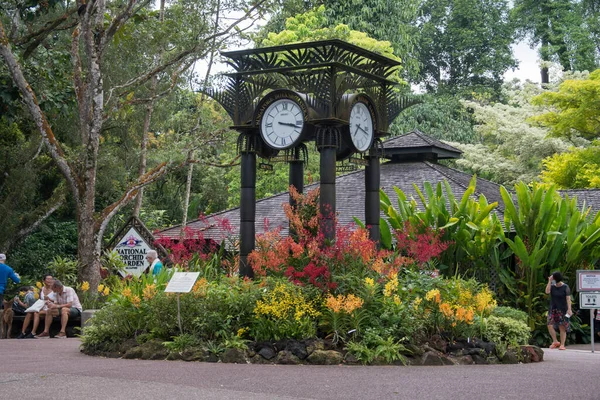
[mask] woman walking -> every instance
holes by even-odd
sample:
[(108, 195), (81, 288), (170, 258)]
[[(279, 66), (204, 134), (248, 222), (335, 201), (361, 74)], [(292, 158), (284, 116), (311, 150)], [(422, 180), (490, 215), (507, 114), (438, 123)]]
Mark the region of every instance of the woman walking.
[[(559, 272), (554, 272), (548, 279), (548, 283), (545, 290), (545, 294), (550, 294), (550, 303), (547, 320), (548, 330), (553, 342), (549, 349), (559, 348), (559, 350), (566, 350), (565, 345), (566, 335), (569, 330), (570, 320), (572, 314), (571, 301), (571, 291), (567, 284), (562, 281), (564, 276)], [(560, 343), (556, 338), (556, 329), (559, 329), (560, 339)]]

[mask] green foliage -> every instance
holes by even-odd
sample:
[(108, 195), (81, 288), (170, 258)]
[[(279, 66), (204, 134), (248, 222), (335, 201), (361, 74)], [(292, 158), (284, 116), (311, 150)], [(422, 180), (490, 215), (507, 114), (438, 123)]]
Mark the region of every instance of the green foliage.
[(368, 329), (365, 334), (363, 339), (359, 342), (351, 341), (346, 346), (347, 351), (364, 364), (370, 364), (376, 361), (384, 362), (390, 364), (396, 361), (399, 361), (406, 366), (406, 360), (402, 353), (409, 353), (405, 346), (398, 340), (391, 336), (382, 337), (376, 330)]
[(539, 296), (547, 282), (546, 278), (551, 271), (560, 270), (573, 288), (575, 270), (584, 265), (593, 265), (600, 257), (597, 246), (600, 241), (600, 213), (589, 219), (586, 211), (582, 212), (579, 208), (575, 199), (561, 198), (553, 185), (547, 189), (535, 183), (530, 187), (522, 183), (515, 186), (515, 196), (502, 186), (501, 193), (505, 205), (504, 218), (504, 225), (513, 227), (515, 234), (513, 239), (506, 237), (505, 241), (517, 258), (517, 267), (513, 276), (506, 270), (499, 276), (514, 298), (514, 304), (528, 313), (530, 329), (546, 324), (542, 313), (545, 306)]
[(587, 139), (591, 140), (600, 138), (600, 69), (590, 73), (588, 79), (569, 79), (561, 83), (557, 91), (548, 91), (532, 99), (534, 104), (548, 106), (551, 110), (532, 119), (542, 125), (550, 128), (550, 134), (557, 137), (565, 137), (569, 138), (575, 135), (579, 135)]
[(394, 135), (400, 135), (415, 129), (419, 130), (430, 136), (440, 140), (464, 143), (474, 143), (478, 138), (473, 128), (474, 122), (472, 115), (466, 107), (455, 96), (435, 95), (424, 95), (422, 103), (410, 107), (401, 113), (401, 117), (395, 119), (390, 128), (390, 132)]
[(48, 265), (49, 272), (57, 279), (61, 281), (65, 286), (74, 286), (77, 280), (78, 262), (76, 259), (66, 258), (60, 256), (56, 256)]
[(553, 155), (543, 160), (543, 169), (541, 173), (541, 178), (543, 182), (553, 184), (562, 189), (577, 189), (600, 188), (600, 141), (596, 140), (588, 148), (570, 148), (567, 152)]
[(547, 138), (548, 132), (545, 128), (528, 124), (526, 120), (540, 113), (541, 109), (530, 104), (530, 99), (542, 92), (536, 84), (511, 82), (503, 86), (504, 102), (490, 103), (486, 101), (463, 101), (464, 106), (471, 112), (478, 141), (468, 144), (450, 143), (464, 152), (460, 158), (451, 162), (463, 171), (476, 174), (480, 177), (502, 184), (515, 184), (521, 181), (528, 183), (536, 180), (542, 168), (542, 160), (556, 153), (565, 151), (573, 144), (557, 138)]
[(498, 317), (509, 318), (526, 323), (527, 323), (528, 319), (527, 313), (517, 309), (510, 307), (500, 306), (495, 308), (492, 312), (492, 316)]
[(41, 226), (36, 232), (30, 235), (17, 245), (10, 254), (11, 258), (11, 266), (18, 272), (22, 274), (38, 277), (37, 279), (41, 279), (41, 275), (48, 271), (48, 265), (53, 258), (57, 256), (65, 258), (70, 258), (76, 256), (77, 252), (77, 227), (75, 222), (65, 222), (49, 221)]
[(175, 352), (182, 352), (190, 348), (198, 346), (200, 342), (196, 336), (188, 333), (184, 333), (173, 338), (173, 341), (165, 342), (162, 344), (169, 350)]
[(485, 330), (484, 337), (489, 341), (496, 343), (505, 343), (511, 345), (527, 345), (531, 335), (531, 332), (526, 322), (506, 317), (489, 316), (485, 322)]
[(423, 16), (417, 20), (417, 46), (416, 53), (422, 67), (419, 77), (429, 91), (436, 90), (449, 90), (455, 92), (466, 88), (470, 91), (477, 90), (499, 90), (504, 72), (517, 65), (510, 49), (514, 39), (514, 30), (508, 19), (508, 0), (424, 0), (418, 13)]
[(428, 182), (423, 183), (423, 192), (415, 184), (415, 188), (420, 201), (420, 205), (413, 199), (408, 199), (405, 193), (398, 188), (394, 188), (398, 197), (396, 209), (384, 191), (380, 191), (381, 209), (387, 218), (387, 222), (393, 230), (403, 230), (405, 221), (437, 229), (442, 235), (442, 240), (449, 243), (449, 247), (441, 254), (442, 269), (450, 268), (447, 272), (457, 275), (460, 264), (470, 264), (470, 273), (478, 269), (487, 269), (489, 264), (498, 267), (500, 259), (498, 244), (498, 239), (503, 236), (503, 230), (493, 210), (497, 207), (497, 203), (489, 204), (484, 196), (480, 195), (478, 200), (472, 197), (476, 189), (476, 179), (474, 176), (461, 199), (456, 198), (447, 182), (437, 184), (435, 188)]

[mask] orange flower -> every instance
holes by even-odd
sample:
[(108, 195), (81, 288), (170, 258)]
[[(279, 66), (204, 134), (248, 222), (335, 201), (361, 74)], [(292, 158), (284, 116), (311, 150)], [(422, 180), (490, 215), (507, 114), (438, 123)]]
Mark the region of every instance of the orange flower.
[(446, 303), (441, 303), (439, 307), (441, 309), (440, 310), (445, 317), (449, 319), (453, 317), (454, 315), (454, 313), (450, 304)]

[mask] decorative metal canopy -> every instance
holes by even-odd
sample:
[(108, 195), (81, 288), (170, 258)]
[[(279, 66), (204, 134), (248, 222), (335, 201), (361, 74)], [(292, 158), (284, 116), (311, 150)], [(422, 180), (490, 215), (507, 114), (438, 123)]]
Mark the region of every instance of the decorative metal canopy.
[(306, 97), (306, 103), (315, 112), (312, 123), (344, 122), (344, 113), (348, 110), (351, 99), (348, 93), (362, 92), (373, 99), (379, 118), (378, 137), (386, 133), (390, 123), (407, 104), (406, 98), (399, 98), (393, 88), (398, 83), (390, 79), (400, 66), (399, 62), (340, 40), (324, 40), (263, 48), (226, 52), (222, 52), (236, 72), (225, 74), (225, 83), (219, 89), (207, 89), (207, 93), (223, 106), (234, 122), (235, 128), (240, 130), (256, 125), (253, 117), (256, 106), (262, 95), (269, 90), (284, 89), (293, 90)]

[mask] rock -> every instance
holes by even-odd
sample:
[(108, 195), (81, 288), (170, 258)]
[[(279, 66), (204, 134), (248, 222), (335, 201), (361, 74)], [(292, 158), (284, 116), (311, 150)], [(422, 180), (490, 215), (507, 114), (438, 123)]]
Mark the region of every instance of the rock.
[(473, 359), (470, 355), (466, 355), (462, 356), (457, 356), (450, 359), (453, 359), (455, 365), (471, 365), (475, 363)]
[(185, 361), (203, 361), (207, 358), (207, 354), (208, 353), (203, 350), (199, 349), (188, 349), (181, 353), (181, 359)]
[(285, 350), (290, 352), (296, 357), (301, 360), (303, 360), (307, 358), (308, 357), (308, 353), (305, 344), (301, 342), (293, 340), (292, 340), (287, 343)]
[(276, 362), (278, 364), (291, 365), (295, 365), (300, 364), (300, 359), (296, 356), (290, 351), (286, 350), (282, 350), (284, 351), (280, 351), (277, 355)]
[(446, 353), (447, 351), (448, 342), (445, 340), (439, 335), (434, 335), (429, 339), (428, 343), (432, 348), (443, 353)]
[(265, 346), (260, 349), (257, 353), (259, 355), (268, 360), (270, 360), (277, 356), (277, 353), (275, 349), (272, 345), (268, 345), (270, 346)]
[(272, 363), (268, 360), (257, 354), (254, 357), (250, 358), (250, 362), (253, 364), (270, 364)]
[(539, 362), (543, 361), (543, 359), (544, 353), (542, 349), (536, 346), (529, 345), (525, 345), (520, 347), (522, 352), (528, 356), (526, 356), (530, 362)]
[(406, 359), (407, 365), (414, 366), (424, 365), (422, 363), (422, 357), (420, 356), (416, 357), (408, 356), (410, 357), (406, 357)]
[(484, 350), (487, 354), (487, 355), (494, 354), (496, 348), (496, 344), (492, 342), (486, 342), (482, 340), (476, 339), (475, 338), (472, 342), (476, 348), (480, 348)]
[(489, 363), (486, 356), (478, 354), (472, 354), (471, 356), (475, 364), (482, 365), (482, 364), (486, 365), (489, 364)]
[(142, 348), (138, 346), (139, 347), (134, 347), (129, 349), (123, 356), (124, 359), (133, 359), (142, 358), (143, 353), (143, 349)]
[(501, 361), (504, 364), (517, 364), (520, 362), (519, 358), (520, 358), (516, 351), (512, 349), (508, 349), (504, 355), (502, 356)]
[(182, 360), (182, 354), (179, 352), (170, 352), (165, 359), (171, 361), (178, 360)]
[(155, 339), (146, 342), (138, 347), (143, 351), (139, 358), (149, 360), (163, 360), (167, 357), (169, 352), (163, 345), (161, 341)]
[(412, 356), (419, 357), (424, 353), (423, 349), (413, 344), (409, 343), (405, 345), (406, 350), (407, 348), (408, 353), (412, 355)]
[(336, 365), (342, 363), (343, 357), (341, 353), (337, 351), (333, 350), (315, 350), (308, 356), (306, 360), (311, 364), (320, 365)]
[(307, 352), (308, 356), (316, 350), (324, 350), (325, 348), (324, 344), (321, 340), (317, 339), (310, 339), (305, 342)]
[(230, 348), (223, 353), (220, 358), (223, 363), (247, 364), (246, 352), (244, 350), (236, 348)]
[(428, 366), (432, 366), (443, 365), (445, 364), (441, 357), (439, 353), (431, 351), (426, 351), (421, 358), (421, 363), (420, 365)]
[(357, 365), (361, 363), (352, 353), (348, 352), (349, 353), (346, 353), (344, 358), (344, 362), (349, 365)]

